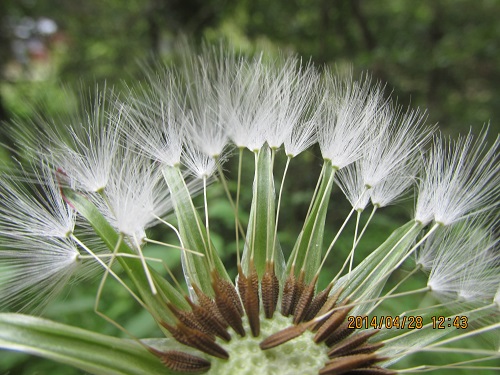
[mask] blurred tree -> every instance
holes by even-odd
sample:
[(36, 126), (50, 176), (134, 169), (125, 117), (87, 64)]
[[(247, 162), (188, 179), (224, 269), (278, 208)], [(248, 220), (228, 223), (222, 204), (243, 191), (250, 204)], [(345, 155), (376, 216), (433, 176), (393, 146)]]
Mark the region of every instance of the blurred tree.
[[(267, 45), (294, 50), (318, 63), (335, 64), (351, 63), (357, 71), (368, 70), (377, 78), (387, 83), (401, 103), (429, 108), (430, 121), (455, 126), (464, 131), (472, 124), (479, 126), (491, 119), (495, 123), (499, 123), (500, 113), (498, 83), (500, 79), (500, 55), (497, 44), (500, 39), (500, 26), (495, 18), (500, 12), (500, 2), (493, 0), (424, 0), (413, 3), (397, 0), (277, 0), (270, 2), (266, 0), (187, 0), (126, 0), (71, 2), (60, 0), (29, 0), (14, 1), (6, 0), (1, 3), (3, 29), (7, 19), (42, 16), (51, 18), (56, 22), (65, 41), (65, 51), (60, 51), (57, 62), (59, 66), (58, 78), (65, 82), (105, 80), (111, 84), (138, 72), (137, 61), (169, 53), (179, 35), (187, 35), (194, 41), (200, 41), (209, 34), (211, 40), (226, 37), (238, 48), (244, 45), (259, 45), (266, 39)], [(7, 32), (2, 32), (0, 39), (0, 63), (3, 67), (8, 59), (9, 41)]]
[[(9, 1), (5, 0), (5, 1), (0, 2), (0, 86), (6, 80), (5, 73), (4, 74), (6, 65), (10, 58), (10, 40), (9, 35), (8, 20), (7, 16), (10, 12), (11, 5)], [(0, 89), (0, 123), (7, 120), (9, 117), (3, 98), (2, 92)]]
[(411, 103), (429, 109), (430, 120), (446, 126), (453, 125), (464, 131), (472, 124), (479, 126), (488, 121), (500, 122), (500, 113), (498, 83), (500, 79), (500, 58), (498, 43), (500, 39), (500, 28), (496, 15), (500, 14), (500, 2), (490, 0), (426, 0), (410, 3), (398, 0), (319, 0), (309, 1), (303, 0), (285, 1), (243, 0), (246, 15), (243, 27), (248, 36), (255, 40), (264, 36), (280, 45), (291, 46), (304, 56), (312, 56), (314, 61), (330, 64), (350, 61), (357, 70), (368, 70), (388, 85), (403, 104)]

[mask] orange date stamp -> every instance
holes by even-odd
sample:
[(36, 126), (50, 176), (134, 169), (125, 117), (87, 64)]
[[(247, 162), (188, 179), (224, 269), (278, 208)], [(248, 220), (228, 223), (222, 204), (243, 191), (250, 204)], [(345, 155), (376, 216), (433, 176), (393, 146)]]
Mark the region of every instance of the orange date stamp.
[[(376, 329), (380, 329), (384, 328), (391, 329), (422, 329), (424, 326), (424, 319), (421, 315), (410, 316), (375, 316), (371, 317), (365, 316), (347, 316), (348, 329), (367, 329), (371, 328)], [(453, 317), (437, 316), (430, 316), (432, 329), (444, 329), (453, 327), (457, 329), (468, 329), (468, 317), (458, 315)]]
[(386, 328), (393, 329), (391, 328), (400, 329), (422, 329), (424, 325), (422, 316), (408, 316), (375, 316), (371, 317), (365, 316), (348, 316), (348, 329), (365, 329), (372, 328), (377, 329)]
[(458, 315), (453, 317), (437, 316), (432, 316), (431, 319), (433, 329), (444, 329), (454, 327), (458, 329), (468, 329), (468, 316), (460, 316)]

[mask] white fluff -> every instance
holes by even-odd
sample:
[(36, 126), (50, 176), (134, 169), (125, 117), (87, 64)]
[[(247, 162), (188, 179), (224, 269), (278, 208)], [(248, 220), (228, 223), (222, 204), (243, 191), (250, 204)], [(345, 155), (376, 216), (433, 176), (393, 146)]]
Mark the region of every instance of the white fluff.
[(271, 148), (278, 149), (292, 134), (295, 129), (303, 123), (310, 120), (320, 103), (312, 103), (318, 97), (312, 92), (318, 89), (318, 75), (311, 65), (302, 66), (296, 57), (289, 57), (287, 58), (279, 59), (272, 64), (267, 74), (268, 78), (266, 79), (268, 96), (268, 105), (273, 105), (274, 109), (267, 125), (266, 141)]
[(116, 167), (103, 194), (94, 196), (94, 201), (99, 209), (111, 224), (120, 232), (140, 241), (145, 237), (145, 229), (157, 223), (156, 216), (163, 216), (172, 209), (168, 188), (163, 181), (161, 173), (156, 163), (152, 163), (129, 149), (123, 151), (121, 158), (122, 164)]
[(123, 112), (122, 123), (128, 125), (122, 128), (122, 132), (127, 141), (137, 145), (143, 153), (153, 159), (170, 166), (179, 165), (181, 157), (186, 120), (185, 115), (185, 104), (182, 100), (183, 96), (176, 75), (164, 67), (161, 75), (149, 76), (149, 82), (135, 91), (131, 91), (126, 103), (118, 103), (118, 112)]
[(500, 255), (496, 249), (499, 241), (493, 237), (491, 223), (487, 227), (488, 220), (483, 219), (479, 220), (475, 219), (460, 222), (445, 228), (428, 242), (419, 253), (417, 261), (430, 271), (428, 285), (432, 290), (449, 297), (460, 298), (467, 301), (482, 300), (492, 300), (500, 282)]
[(407, 167), (412, 164), (412, 160), (421, 153), (423, 147), (429, 139), (431, 133), (430, 128), (425, 129), (423, 125), (424, 115), (417, 110), (414, 111), (410, 110), (403, 114), (400, 109), (395, 109), (387, 105), (376, 114), (375, 119), (376, 128), (374, 132), (369, 133), (370, 137), (369, 147), (366, 148), (362, 158), (361, 171), (365, 184), (374, 187), (386, 179), (392, 174), (401, 175), (407, 175), (409, 171)]
[(335, 175), (335, 181), (341, 189), (350, 203), (354, 210), (363, 211), (369, 203), (370, 197), (369, 191), (362, 178), (359, 164), (355, 162), (338, 171)]
[(239, 61), (234, 74), (234, 79), (222, 92), (220, 105), (225, 112), (227, 134), (233, 143), (239, 148), (247, 148), (251, 151), (256, 152), (261, 149), (266, 141), (274, 109), (274, 102), (269, 99), (270, 93), (266, 91), (268, 84), (264, 65), (261, 60), (262, 56), (249, 61)]
[(369, 140), (368, 134), (374, 130), (375, 117), (383, 103), (380, 87), (371, 88), (371, 80), (366, 77), (360, 81), (353, 81), (352, 75), (340, 78), (328, 70), (325, 76), (327, 95), (321, 117), (318, 126), (318, 142), (324, 159), (330, 160), (334, 168), (340, 169), (362, 157)]
[(71, 278), (80, 267), (81, 263), (77, 260), (79, 254), (73, 243), (69, 239), (63, 238), (24, 237), (0, 246), (0, 309), (9, 306), (19, 311), (33, 311), (38, 312), (57, 296), (68, 283)]
[(75, 212), (63, 201), (55, 173), (46, 163), (42, 162), (39, 167), (41, 171), (35, 172), (35, 180), (30, 183), (24, 183), (31, 178), (25, 173), (17, 177), (3, 175), (0, 179), (0, 194), (2, 198), (0, 206), (0, 235), (5, 236), (10, 239), (21, 239), (25, 237), (49, 237), (64, 238), (71, 234), (75, 225)]
[(434, 145), (424, 161), (424, 175), (418, 185), (419, 192), (417, 201), (415, 219), (425, 224), (433, 220), (445, 225), (449, 225), (465, 217), (472, 216), (484, 211), (494, 210), (498, 206), (500, 190), (500, 155), (498, 151), (500, 144), (499, 136), (488, 150), (486, 144), (487, 131), (483, 131), (475, 141), (471, 132), (465, 137), (461, 137), (455, 142), (445, 140), (441, 137), (436, 137)]

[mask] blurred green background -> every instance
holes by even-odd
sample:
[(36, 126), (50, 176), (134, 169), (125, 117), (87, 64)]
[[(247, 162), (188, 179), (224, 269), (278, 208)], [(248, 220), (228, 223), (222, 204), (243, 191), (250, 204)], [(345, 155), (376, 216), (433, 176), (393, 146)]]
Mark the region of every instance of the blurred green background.
[[(237, 50), (249, 53), (259, 49), (275, 55), (280, 50), (292, 51), (318, 64), (334, 65), (352, 65), (357, 74), (367, 71), (387, 85), (386, 91), (401, 105), (428, 108), (428, 124), (438, 123), (442, 132), (455, 136), (472, 128), (476, 134), (490, 121), (490, 138), (494, 138), (500, 127), (500, 1), (494, 0), (245, 0), (91, 0), (81, 1), (59, 0), (0, 0), (0, 120), (2, 142), (7, 146), (0, 150), (0, 162), (8, 167), (12, 163), (8, 147), (17, 148), (7, 131), (12, 120), (31, 120), (39, 112), (48, 117), (71, 113), (78, 106), (79, 98), (69, 93), (75, 87), (92, 92), (96, 84), (120, 87), (143, 76), (138, 63), (159, 58), (173, 58), (178, 39), (187, 36), (193, 43), (226, 41)], [(288, 254), (301, 227), (320, 169), (320, 159), (313, 149), (292, 163), (283, 203), (280, 237), (284, 251)], [(69, 286), (67, 293), (49, 307), (44, 315), (55, 320), (110, 334), (124, 335), (92, 312), (97, 280), (87, 279), (83, 285)], [(124, 290), (109, 281), (100, 308), (140, 337), (159, 336), (158, 331), (151, 319), (129, 299)], [(232, 211), (219, 186), (210, 189), (213, 239), (228, 265), (235, 264)], [(412, 199), (381, 211), (360, 246), (357, 261), (383, 241), (392, 230), (410, 218), (413, 205)], [(0, 375), (73, 375), (81, 372), (52, 362), (3, 351), (0, 355)], [(325, 240), (330, 240), (350, 209), (339, 190), (335, 187)], [(150, 246), (148, 256), (160, 256), (176, 269), (176, 274), (181, 277), (178, 254)], [(339, 241), (339, 251), (349, 249), (353, 228), (352, 224)], [(251, 187), (252, 157), (248, 157), (244, 186)], [(341, 254), (328, 264), (331, 276), (346, 257)], [(175, 242), (168, 232), (161, 228), (152, 236)], [(248, 208), (252, 190), (248, 188), (242, 192), (243, 205)], [(387, 314), (403, 311), (400, 305), (387, 306)], [(420, 286), (418, 279), (408, 289)], [(425, 361), (432, 362), (434, 357), (428, 354)], [(228, 165), (229, 178), (235, 169)], [(284, 160), (278, 159), (278, 166), (284, 166)]]

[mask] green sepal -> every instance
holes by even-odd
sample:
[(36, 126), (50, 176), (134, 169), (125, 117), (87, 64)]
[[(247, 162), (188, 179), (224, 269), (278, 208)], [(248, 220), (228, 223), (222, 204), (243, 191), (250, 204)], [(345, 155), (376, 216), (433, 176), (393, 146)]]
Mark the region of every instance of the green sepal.
[(329, 161), (325, 161), (323, 168), (320, 185), (311, 207), (310, 212), (304, 223), (303, 227), (295, 244), (287, 265), (287, 273), (289, 273), (295, 260), (294, 274), (298, 277), (303, 266), (304, 268), (305, 283), (311, 282), (319, 267), (322, 255), (323, 239), (326, 216), (330, 199), (333, 183), (333, 179), (336, 169), (334, 169)]
[(176, 374), (164, 366), (158, 357), (150, 353), (142, 346), (133, 340), (121, 339), (100, 334), (90, 331), (54, 322), (44, 319), (20, 314), (0, 313), (0, 348), (8, 350), (14, 350), (39, 356), (69, 365), (95, 375), (140, 375), (163, 374)]
[[(116, 258), (136, 287), (143, 301), (152, 311), (156, 316), (172, 324), (176, 321), (173, 315), (166, 307), (164, 297), (170, 302), (181, 309), (189, 309), (189, 305), (180, 292), (164, 278), (153, 269), (150, 269), (151, 275), (159, 292), (156, 296), (152, 294), (141, 260), (137, 258), (121, 257)], [(69, 203), (90, 223), (96, 233), (106, 245), (110, 251), (114, 251), (115, 247), (119, 240), (119, 235), (99, 211), (95, 205), (82, 195), (69, 189), (64, 189), (64, 194)], [(125, 243), (127, 242), (122, 241), (118, 250), (119, 253), (130, 254), (136, 255), (138, 254)]]
[(182, 174), (178, 167), (165, 166), (162, 170), (163, 175), (169, 188), (178, 223), (180, 236), (183, 242), (183, 246), (188, 249), (196, 251), (205, 255), (201, 256), (186, 252), (182, 252), (182, 263), (188, 284), (196, 284), (206, 294), (213, 297), (214, 293), (212, 286), (211, 270), (209, 259), (213, 259), (215, 267), (219, 276), (231, 282), (226, 270), (216, 251), (214, 246), (209, 239), (205, 225), (194, 206), (192, 201), (190, 192), (186, 184)]
[(260, 280), (265, 271), (267, 257), (270, 258), (274, 248), (274, 257), (275, 271), (278, 278), (281, 278), (284, 268), (284, 257), (278, 239), (273, 243), (276, 220), (274, 176), (273, 175), (273, 162), (272, 151), (266, 143), (259, 151), (257, 156), (255, 176), (253, 186), (253, 195), (249, 221), (247, 229), (245, 246), (242, 256), (242, 266), (244, 273), (248, 272), (253, 248), (253, 261)]
[(414, 243), (424, 226), (416, 221), (412, 220), (399, 228), (393, 231), (389, 238), (375, 250), (356, 267), (352, 271), (350, 275), (346, 275), (340, 278), (332, 290), (332, 294), (342, 286), (344, 289), (341, 295), (341, 299), (350, 295), (351, 302), (356, 301), (360, 301), (352, 312), (351, 315), (362, 315), (373, 306), (376, 302), (371, 302), (363, 304), (362, 301), (372, 299), (379, 297), (385, 284), (391, 273), (390, 270), (398, 264), (407, 254), (407, 252)]

